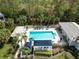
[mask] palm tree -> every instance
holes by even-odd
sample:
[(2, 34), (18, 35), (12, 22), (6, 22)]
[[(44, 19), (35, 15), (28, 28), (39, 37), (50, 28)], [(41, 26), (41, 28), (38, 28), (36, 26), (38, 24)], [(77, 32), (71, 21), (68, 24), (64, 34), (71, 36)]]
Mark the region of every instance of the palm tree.
[(24, 39), (24, 43), (25, 43), (27, 38), (26, 33), (22, 33), (24, 34), (17, 34), (16, 39), (17, 37), (17, 43), (20, 42), (21, 42), (20, 46), (22, 49), (23, 43), (22, 43)]
[(26, 33), (23, 33), (21, 38), (21, 42), (23, 39), (25, 44), (27, 39)]
[[(25, 43), (27, 38), (26, 33), (21, 33), (23, 34), (17, 34), (16, 39), (17, 37), (17, 42), (15, 42), (19, 44), (19, 50), (20, 56), (21, 58), (22, 52), (20, 50), (22, 49)], [(24, 40), (24, 41), (23, 42), (23, 40)], [(24, 44), (23, 45), (23, 43), (24, 43)]]
[(17, 42), (17, 38), (16, 37), (12, 37), (12, 39), (11, 37), (12, 43), (11, 42), (12, 46), (15, 46), (14, 50), (15, 49), (16, 49)]
[(42, 21), (44, 20), (44, 14), (41, 14), (39, 17), (40, 21), (40, 25), (42, 25)]
[(30, 21), (31, 19), (31, 0), (27, 0), (28, 4), (28, 14)]

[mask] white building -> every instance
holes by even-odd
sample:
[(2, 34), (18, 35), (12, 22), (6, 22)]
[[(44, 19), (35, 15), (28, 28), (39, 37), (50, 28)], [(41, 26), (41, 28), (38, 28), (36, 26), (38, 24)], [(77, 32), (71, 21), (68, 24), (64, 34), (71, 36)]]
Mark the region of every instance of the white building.
[(69, 46), (75, 46), (76, 49), (79, 50), (79, 25), (77, 23), (73, 22), (60, 22), (59, 24), (62, 30), (62, 35), (66, 37), (64, 38), (68, 40), (67, 41), (69, 44)]

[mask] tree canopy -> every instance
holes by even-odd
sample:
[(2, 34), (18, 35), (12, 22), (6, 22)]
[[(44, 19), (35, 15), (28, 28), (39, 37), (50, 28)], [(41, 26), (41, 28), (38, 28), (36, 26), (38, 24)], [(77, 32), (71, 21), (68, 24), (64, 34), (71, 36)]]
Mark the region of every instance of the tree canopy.
[(6, 28), (5, 27), (5, 23), (1, 21), (0, 22), (0, 29)]
[(7, 43), (10, 37), (11, 33), (8, 29), (0, 29), (0, 42), (5, 43)]
[(15, 24), (18, 23), (20, 25), (26, 25), (27, 23), (30, 24), (34, 24), (32, 23), (36, 21), (36, 25), (37, 24), (41, 23), (41, 19), (42, 21), (43, 19), (45, 24), (46, 20), (49, 24), (50, 22), (53, 23), (56, 21), (54, 20), (59, 21), (74, 21), (78, 23), (79, 23), (78, 18), (79, 20), (79, 11), (78, 13), (79, 7), (79, 0), (0, 0), (0, 12), (2, 12), (5, 16), (6, 17), (8, 18), (9, 17), (14, 19)]

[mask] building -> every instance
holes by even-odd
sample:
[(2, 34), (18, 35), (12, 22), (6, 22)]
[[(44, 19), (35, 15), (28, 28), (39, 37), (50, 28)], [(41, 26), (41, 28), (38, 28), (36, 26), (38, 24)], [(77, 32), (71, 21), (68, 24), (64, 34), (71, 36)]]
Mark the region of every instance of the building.
[(79, 49), (79, 25), (77, 23), (73, 22), (60, 22), (59, 24), (61, 28), (62, 32), (62, 36), (66, 37), (63, 39), (66, 39), (69, 45), (70, 46), (74, 46), (78, 51)]
[(34, 41), (34, 50), (52, 50), (52, 41), (50, 40), (38, 40)]

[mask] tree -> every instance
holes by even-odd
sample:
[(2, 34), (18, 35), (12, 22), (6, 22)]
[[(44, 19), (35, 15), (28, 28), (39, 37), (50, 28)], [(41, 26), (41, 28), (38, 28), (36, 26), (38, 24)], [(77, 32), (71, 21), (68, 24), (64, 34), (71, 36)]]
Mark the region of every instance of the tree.
[(16, 24), (19, 25), (26, 25), (27, 23), (27, 17), (22, 15), (21, 16), (20, 15), (18, 19), (17, 17)]
[(26, 33), (23, 33), (21, 40), (22, 38), (25, 42), (26, 43), (27, 38)]
[[(79, 19), (78, 21), (79, 17), (79, 11), (78, 13), (79, 9), (79, 0), (0, 0), (0, 12), (2, 12), (5, 16), (5, 17), (9, 18), (9, 17), (14, 19), (14, 22), (18, 25), (27, 25), (25, 24), (26, 22), (25, 18), (26, 19), (27, 19), (28, 24), (34, 24), (30, 22), (33, 21), (37, 20), (35, 21), (38, 21), (38, 23), (42, 23), (42, 19), (46, 19), (44, 21), (45, 24), (46, 22), (46, 25), (52, 23), (50, 22), (55, 20), (51, 18), (53, 17), (51, 16), (56, 16), (54, 17), (59, 18), (59, 20), (55, 19), (57, 21), (75, 21), (79, 23)], [(41, 18), (40, 15), (41, 15), (44, 14), (43, 18)], [(31, 19), (36, 19), (34, 20)], [(38, 18), (40, 17), (40, 19)], [(37, 24), (37, 22), (35, 23)]]
[(0, 42), (5, 43), (7, 43), (10, 37), (11, 32), (7, 29), (0, 29)]
[(18, 8), (20, 0), (12, 0), (14, 1), (10, 0), (0, 0), (0, 12), (4, 13), (6, 17), (14, 17), (14, 15), (18, 14), (19, 6)]
[(14, 23), (14, 19), (12, 18), (8, 18), (6, 22), (5, 23), (5, 27), (10, 30), (12, 31), (14, 28), (15, 24)]
[(18, 48), (19, 47), (17, 42), (17, 38), (15, 37), (10, 37), (9, 41), (10, 47), (8, 52), (10, 53), (8, 54), (14, 54)]
[[(23, 34), (18, 37), (21, 37), (19, 42), (21, 42), (21, 47), (22, 49), (23, 45), (25, 45), (27, 38), (26, 34), (24, 32)], [(22, 43), (24, 40), (24, 44)]]
[(31, 51), (31, 49), (27, 47), (23, 47), (21, 50), (22, 54), (26, 56), (24, 57), (27, 59), (28, 57), (28, 55)]
[(17, 42), (17, 38), (16, 37), (12, 37), (8, 40), (10, 40), (10, 42), (14, 49), (16, 49), (16, 47), (18, 43)]
[(1, 21), (0, 22), (0, 29), (6, 28), (5, 27), (5, 23)]

